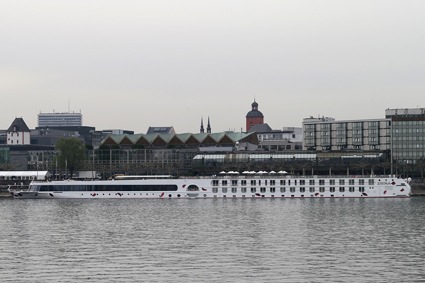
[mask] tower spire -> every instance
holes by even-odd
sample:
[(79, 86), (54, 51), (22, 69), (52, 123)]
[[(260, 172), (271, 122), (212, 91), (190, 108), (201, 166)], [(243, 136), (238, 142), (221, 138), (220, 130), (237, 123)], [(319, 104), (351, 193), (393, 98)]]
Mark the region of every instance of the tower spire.
[(203, 119), (201, 116), (201, 124), (200, 129), (200, 133), (204, 133)]
[(211, 133), (210, 119), (208, 115), (207, 131), (207, 133)]

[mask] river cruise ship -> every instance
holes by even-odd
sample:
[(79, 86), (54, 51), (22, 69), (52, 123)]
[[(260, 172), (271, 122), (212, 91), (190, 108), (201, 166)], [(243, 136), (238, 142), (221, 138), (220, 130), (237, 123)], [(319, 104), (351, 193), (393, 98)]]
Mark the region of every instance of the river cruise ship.
[(118, 176), (109, 180), (87, 180), (81, 181), (73, 180), (51, 181), (32, 181), (27, 190), (11, 191), (12, 195), (16, 198), (52, 199), (73, 198), (91, 199), (104, 198), (148, 198), (152, 199), (177, 198), (368, 198), (407, 197), (411, 195), (410, 179), (404, 179), (393, 176), (342, 176), (338, 177), (330, 176), (281, 176), (273, 174), (237, 175), (228, 174), (209, 177), (173, 177), (168, 175), (152, 176)]

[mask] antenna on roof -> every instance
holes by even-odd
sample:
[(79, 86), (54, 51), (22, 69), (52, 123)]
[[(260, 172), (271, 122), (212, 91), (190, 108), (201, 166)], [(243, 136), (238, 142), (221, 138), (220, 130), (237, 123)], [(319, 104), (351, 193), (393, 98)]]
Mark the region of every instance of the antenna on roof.
[(70, 113), (70, 99), (68, 99), (68, 113)]

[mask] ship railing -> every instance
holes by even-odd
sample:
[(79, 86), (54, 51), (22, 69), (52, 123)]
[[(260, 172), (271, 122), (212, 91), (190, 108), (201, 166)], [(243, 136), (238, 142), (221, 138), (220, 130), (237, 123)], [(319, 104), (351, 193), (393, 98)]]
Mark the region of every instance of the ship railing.
[(399, 176), (393, 175), (375, 175), (377, 174), (369, 175), (292, 175), (288, 174), (286, 175), (274, 174), (254, 175), (250, 174), (230, 175), (225, 175), (221, 174), (219, 175), (206, 176), (186, 177), (180, 177), (186, 179), (190, 178), (205, 179), (212, 179), (210, 178), (219, 179), (320, 179), (343, 179), (341, 178), (350, 179), (370, 179), (375, 178), (390, 179), (388, 178), (397, 179), (403, 179)]
[(29, 185), (9, 185), (7, 189), (9, 192), (13, 192), (28, 191), (29, 189)]

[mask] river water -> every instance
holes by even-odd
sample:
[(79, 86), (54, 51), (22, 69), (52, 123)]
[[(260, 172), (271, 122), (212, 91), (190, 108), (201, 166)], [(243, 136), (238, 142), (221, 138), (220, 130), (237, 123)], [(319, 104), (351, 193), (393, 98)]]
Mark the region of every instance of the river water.
[(0, 282), (421, 282), (425, 282), (425, 198), (416, 197), (408, 199), (233, 199), (93, 200), (22, 200), (0, 199)]

